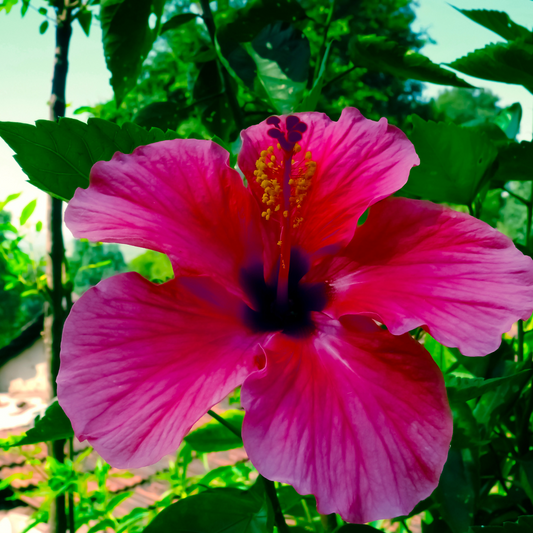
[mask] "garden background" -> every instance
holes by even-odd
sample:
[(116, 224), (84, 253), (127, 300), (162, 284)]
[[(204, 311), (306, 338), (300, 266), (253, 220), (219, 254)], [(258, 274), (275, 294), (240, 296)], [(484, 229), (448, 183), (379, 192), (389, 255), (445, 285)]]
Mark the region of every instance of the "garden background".
[[(220, 44), (213, 46), (210, 29), (198, 15), (205, 14), (206, 3), (174, 0), (154, 2), (147, 12), (140, 0), (105, 1), (104, 35), (115, 33), (130, 44), (126, 53), (104, 40), (108, 66), (116, 80), (111, 87), (102, 42), (99, 2), (27, 1), (5, 0), (0, 6), (0, 137), (0, 207), (0, 347), (7, 363), (24, 351), (16, 342), (44, 324), (43, 305), (49, 319), (49, 357), (53, 374), (57, 365), (58, 329), (72, 301), (103, 278), (132, 269), (155, 281), (173, 277), (168, 259), (152, 251), (142, 252), (123, 246), (75, 241), (64, 226), (66, 257), (56, 250), (47, 264), (46, 236), (57, 244), (61, 226), (60, 199), (55, 202), (56, 215), (42, 188), (67, 201), (74, 185), (48, 181), (28, 160), (18, 134), (12, 122), (32, 124), (39, 119), (49, 119), (50, 81), (54, 65), (55, 22), (67, 10), (73, 18), (66, 89), (66, 109), (53, 109), (54, 119), (64, 116), (85, 122), (92, 116), (122, 127), (128, 148), (168, 137), (214, 138), (236, 154), (238, 131), (273, 114), (313, 108), (336, 120), (345, 106), (358, 107), (368, 119), (384, 116), (409, 134), (424, 165), (403, 190), (404, 195), (444, 203), (484, 220), (510, 237), (523, 252), (531, 256), (532, 195), (533, 53), (533, 1), (457, 1), (452, 5), (436, 0), (331, 0), (271, 1), (220, 0), (209, 4)], [(208, 503), (215, 515), (204, 531), (364, 531), (365, 526), (347, 525), (337, 516), (319, 516), (312, 496), (301, 497), (290, 487), (277, 484), (278, 509), (256, 482), (257, 474), (241, 450), (240, 438), (215, 420), (197, 429), (171, 460), (145, 476), (112, 471), (94, 453), (73, 441), (69, 423), (54, 403), (24, 442), (4, 435), (5, 465), (14, 460), (22, 469), (10, 471), (1, 485), (4, 510), (33, 501), (32, 517), (26, 525), (52, 531), (163, 531), (167, 525), (153, 518), (165, 507), (177, 513), (184, 524), (199, 514), (198, 496), (210, 497), (213, 489), (229, 489), (223, 499)], [(504, 337), (500, 349), (482, 359), (470, 359), (437, 343), (426, 334), (415, 332), (444, 372), (454, 415), (454, 440), (439, 488), (409, 515), (369, 525), (381, 531), (480, 532), (530, 531), (533, 527), (533, 482), (531, 357), (533, 324), (519, 322)], [(291, 42), (303, 34), (310, 47), (298, 47), (288, 64), (274, 54), (269, 61), (282, 66), (280, 77), (293, 82), (298, 99), (281, 98), (270, 85), (264, 92), (229, 60), (232, 45), (251, 42), (268, 25)], [(158, 496), (143, 507), (124, 508), (125, 501), (134, 499), (137, 480), (140, 487), (159, 482)], [(219, 410), (237, 431), (243, 416), (237, 391)], [(234, 506), (236, 519), (232, 529), (222, 523), (215, 510)], [(499, 43), (456, 65), (456, 71), (444, 65), (491, 43)], [(136, 480), (113, 492), (111, 475)], [(237, 38), (225, 31), (232, 22), (241, 33)], [(53, 441), (46, 452), (41, 440)], [(481, 154), (484, 165), (474, 165)], [(135, 45), (143, 34), (144, 46)], [(88, 130), (73, 130), (83, 137)], [(419, 52), (434, 62), (425, 62)]]

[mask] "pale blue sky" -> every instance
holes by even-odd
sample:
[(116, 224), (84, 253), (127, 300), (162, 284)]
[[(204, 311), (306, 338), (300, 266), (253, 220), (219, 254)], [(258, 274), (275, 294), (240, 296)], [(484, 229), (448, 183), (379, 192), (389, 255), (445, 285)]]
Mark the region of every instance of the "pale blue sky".
[[(36, 119), (48, 118), (47, 102), (50, 91), (54, 44), (54, 32), (51, 26), (43, 36), (39, 34), (38, 29), (43, 17), (31, 8), (21, 20), (19, 3), (8, 16), (5, 12), (0, 12), (0, 120), (33, 123)], [(428, 44), (422, 52), (436, 62), (449, 62), (477, 48), (481, 48), (490, 42), (502, 41), (498, 36), (467, 19), (443, 0), (418, 0), (417, 19), (412, 28), (416, 30), (426, 29), (435, 41), (436, 45)], [(81, 106), (95, 104), (112, 98), (112, 92), (108, 83), (109, 75), (106, 69), (101, 44), (101, 33), (96, 21), (92, 22), (91, 35), (88, 39), (77, 24), (74, 29), (70, 51), (70, 64), (67, 89), (68, 115), (72, 116), (72, 111)], [(16, 217), (29, 201), (38, 197), (38, 206), (30, 222), (44, 220), (45, 206), (45, 195), (26, 183), (26, 177), (13, 159), (11, 150), (0, 139), (0, 200), (14, 192), (23, 191), (23, 195), (11, 205)], [(465, 77), (472, 85), (489, 88), (500, 97), (502, 105), (509, 105), (517, 101), (521, 102), (524, 112), (520, 137), (531, 140), (533, 117), (533, 96), (523, 88)], [(513, 20), (531, 29), (533, 25), (533, 0), (456, 0), (449, 2), (458, 7), (468, 9), (493, 9), (507, 11)], [(426, 95), (433, 96), (444, 88), (428, 84)], [(33, 0), (32, 4), (39, 8), (39, 0)]]

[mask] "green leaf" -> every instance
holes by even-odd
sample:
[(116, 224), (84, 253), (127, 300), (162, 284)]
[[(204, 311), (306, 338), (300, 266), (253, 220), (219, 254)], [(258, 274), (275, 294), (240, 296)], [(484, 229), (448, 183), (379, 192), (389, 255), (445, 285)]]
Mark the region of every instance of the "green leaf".
[(494, 120), (494, 123), (499, 126), (509, 139), (514, 139), (519, 132), (522, 115), (522, 108), (520, 103), (515, 103), (510, 106), (505, 108), (500, 111)]
[(525, 373), (524, 377), (527, 378), (528, 370), (516, 374), (498, 378), (486, 379), (476, 377), (472, 378), (464, 377), (459, 377), (451, 375), (445, 375), (446, 386), (449, 402), (456, 403), (465, 402), (483, 395), (488, 392), (493, 391), (513, 380), (521, 381), (520, 375)]
[(114, 509), (123, 501), (127, 499), (131, 496), (133, 495), (133, 491), (128, 491), (117, 494), (111, 498), (105, 507), (106, 512), (110, 512)]
[(43, 224), (42, 223), (41, 221), (38, 221), (35, 228), (36, 232), (40, 232), (42, 229)]
[(192, 13), (182, 13), (184, 14), (179, 14), (172, 17), (163, 24), (161, 28), (161, 35), (165, 32), (170, 30), (175, 29), (188, 22), (197, 18), (199, 15)]
[(533, 44), (526, 43), (524, 39), (519, 39), (506, 43), (491, 43), (482, 49), (478, 49), (452, 62), (449, 66), (468, 75), (487, 80), (496, 81), (505, 83), (522, 85), (531, 92), (533, 92)]
[(8, 196), (7, 197), (3, 202), (0, 202), (0, 211), (2, 211), (8, 203), (18, 198), (22, 193), (15, 193)]
[(45, 33), (47, 31), (49, 24), (50, 23), (46, 20), (42, 22), (39, 28), (39, 32), (41, 35)]
[(34, 199), (34, 200), (28, 203), (23, 209), (21, 213), (19, 222), (20, 226), (23, 226), (27, 221), (34, 211), (36, 207), (37, 201), (37, 199)]
[(493, 178), (493, 181), (505, 182), (513, 180), (522, 181), (528, 181), (533, 179), (533, 170), (531, 162), (533, 159), (533, 142), (529, 141), (523, 141), (520, 143), (511, 143), (501, 149), (499, 153), (498, 160), (499, 166)]
[(470, 10), (462, 9), (452, 6), (464, 15), (475, 22), (496, 33), (508, 41), (520, 38), (527, 38), (532, 36), (532, 33), (526, 28), (512, 21), (507, 13), (494, 10)]
[(277, 112), (286, 114), (292, 112), (301, 101), (307, 84), (310, 54), (310, 47), (309, 42), (302, 32), (292, 25), (281, 22), (277, 22), (266, 26), (250, 43), (245, 43), (245, 49), (256, 64), (257, 80), (261, 86), (259, 93), (265, 92), (270, 103)]
[(421, 160), (420, 166), (412, 168), (407, 184), (400, 190), (399, 194), (413, 195), (437, 202), (447, 202), (466, 205), (471, 205), (483, 181), (485, 174), (496, 158), (498, 152), (486, 135), (472, 129), (446, 123), (427, 122), (413, 114), (413, 130), (410, 137)]
[(44, 416), (36, 418), (34, 427), (18, 437), (11, 437), (7, 439), (0, 439), (0, 447), (6, 449), (12, 447), (58, 440), (73, 437), (74, 435), (70, 421), (56, 400), (46, 409)]
[[(103, 46), (107, 67), (112, 75), (110, 80), (118, 107), (127, 93), (134, 87), (141, 70), (142, 65), (152, 47), (156, 37), (165, 0), (101, 0), (100, 18), (103, 36)], [(157, 20), (156, 28), (152, 30), (149, 25), (149, 18), (152, 13), (156, 14)]]
[(311, 90), (300, 105), (299, 105), (297, 110), (298, 112), (315, 111), (319, 99), (321, 94), (323, 85), (325, 80), (330, 50), (333, 43), (332, 40), (327, 46), (324, 55), (318, 75), (317, 79), (315, 81)]
[[(242, 440), (216, 420), (212, 420), (203, 426), (193, 431), (183, 439), (195, 450), (201, 453), (206, 453), (222, 451), (243, 447)], [(241, 429), (244, 417), (244, 412), (239, 410), (229, 410), (220, 415), (237, 430)]]
[(271, 508), (266, 500), (262, 481), (260, 477), (258, 482), (248, 491), (232, 488), (209, 489), (197, 495), (189, 496), (175, 503), (161, 511), (147, 527), (143, 533), (189, 533), (196, 532), (223, 533), (271, 533), (273, 529), (273, 520)]
[(90, 10), (86, 9), (80, 9), (77, 15), (77, 19), (87, 37), (90, 35), (90, 30), (92, 18), (92, 14)]
[(168, 257), (164, 254), (150, 250), (147, 251), (131, 260), (128, 266), (129, 269), (138, 273), (151, 281), (158, 280), (165, 281), (174, 277), (172, 266)]
[(366, 35), (364, 36), (354, 36), (349, 45), (349, 52), (353, 62), (357, 66), (380, 72), (386, 72), (403, 79), (411, 79), (449, 86), (472, 88), (472, 86), (449, 71), (434, 63), (428, 58), (420, 54), (384, 37), (375, 35)]
[(504, 522), (502, 526), (473, 526), (467, 531), (470, 533), (530, 533), (533, 529), (533, 515), (525, 515), (519, 517), (517, 522)]
[(89, 184), (89, 172), (94, 163), (101, 160), (110, 160), (115, 152), (131, 153), (135, 147), (166, 139), (176, 138), (174, 131), (164, 134), (161, 130), (154, 128), (148, 131), (132, 123), (125, 123), (122, 127), (102, 119), (91, 118), (87, 123), (68, 118), (63, 118), (58, 122), (40, 120), (34, 125), (12, 122), (0, 122), (0, 136), (16, 152), (15, 159), (29, 178), (30, 183), (60, 199), (67, 201), (71, 199), (77, 187), (86, 188)]

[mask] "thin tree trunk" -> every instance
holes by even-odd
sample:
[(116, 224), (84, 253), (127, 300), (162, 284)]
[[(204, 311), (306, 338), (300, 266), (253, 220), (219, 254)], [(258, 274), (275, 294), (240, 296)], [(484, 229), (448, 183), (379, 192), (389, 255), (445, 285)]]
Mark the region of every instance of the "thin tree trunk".
[[(62, 201), (50, 196), (48, 200), (47, 219), (47, 281), (49, 289), (49, 301), (46, 306), (45, 314), (44, 338), (50, 369), (50, 382), (52, 397), (55, 397), (57, 392), (56, 379), (59, 370), (61, 337), (66, 311), (63, 305), (64, 295), (62, 276), (64, 257), (64, 247), (62, 231)], [(71, 21), (72, 9), (66, 0), (62, 8), (57, 9), (56, 44), (55, 57), (50, 104), (50, 120), (56, 121), (65, 115), (66, 101), (66, 81), (68, 69), (68, 50), (72, 32)], [(67, 533), (67, 520), (65, 495), (60, 495), (51, 504), (49, 515), (50, 533)], [(65, 457), (64, 449), (65, 441), (61, 440), (49, 444), (49, 452), (58, 462), (63, 462)]]

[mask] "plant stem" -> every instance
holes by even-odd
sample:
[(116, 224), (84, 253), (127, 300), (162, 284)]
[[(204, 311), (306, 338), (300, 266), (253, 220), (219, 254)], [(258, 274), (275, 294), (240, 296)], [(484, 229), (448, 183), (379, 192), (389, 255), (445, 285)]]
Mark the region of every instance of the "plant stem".
[(313, 79), (313, 85), (316, 80), (318, 76), (324, 55), (326, 47), (326, 43), (330, 26), (332, 19), (333, 14), (336, 0), (330, 0), (330, 7), (325, 27), (323, 38), (318, 52), (316, 61), (314, 74)]
[(520, 196), (508, 189), (504, 187), (503, 186), (503, 191), (504, 191), (522, 203), (527, 206), (529, 203), (529, 202)]
[(234, 427), (218, 414), (211, 410), (210, 411), (209, 409), (208, 414), (215, 419), (224, 426), (235, 435), (241, 439), (242, 439), (241, 431)]
[[(46, 272), (50, 298), (50, 302), (45, 305), (44, 339), (50, 366), (50, 376), (52, 396), (55, 397), (57, 393), (56, 379), (59, 370), (61, 338), (66, 312), (63, 306), (64, 290), (62, 283), (62, 276), (64, 260), (64, 247), (62, 231), (62, 200), (49, 196), (48, 201), (47, 228), (47, 249), (48, 255)], [(55, 58), (50, 101), (50, 120), (56, 121), (65, 115), (66, 101), (66, 83), (68, 68), (68, 53), (72, 29), (71, 23), (73, 6), (66, 0), (56, 11), (56, 39)], [(51, 533), (65, 533), (67, 529), (66, 500), (65, 494), (61, 494), (51, 502), (49, 513), (49, 525)], [(64, 462), (65, 456), (64, 452), (65, 440), (58, 440), (48, 445), (52, 456), (59, 462)], [(74, 533), (73, 527), (71, 523), (71, 533)]]
[[(219, 59), (219, 64), (221, 71), (226, 96), (236, 124), (239, 131), (243, 129), (244, 125), (241, 108), (231, 85), (231, 77), (226, 69)], [(216, 33), (216, 29), (211, 9), (209, 0), (200, 0), (203, 15), (203, 19), (205, 23), (214, 46), (216, 47), (216, 41), (215, 37)]]
[(330, 85), (334, 84), (336, 82), (354, 70), (359, 67), (354, 65), (341, 73), (324, 84), (323, 89), (323, 90)]
[(267, 479), (261, 476), (263, 480), (265, 487), (266, 492), (271, 502), (274, 512), (274, 516), (276, 525), (278, 529), (279, 533), (289, 533), (288, 527), (286, 523), (277, 494), (276, 489), (274, 482)]
[[(289, 530), (284, 518), (276, 491), (274, 482), (267, 479), (262, 476), (260, 476), (264, 482), (265, 490), (274, 510), (276, 525), (280, 533), (289, 533)], [(241, 432), (234, 427), (218, 414), (209, 409), (208, 414), (215, 419), (235, 435), (242, 439)]]
[(523, 361), (524, 359), (524, 335), (523, 320), (518, 320), (517, 325), (517, 332), (518, 348), (517, 355), (518, 361)]

